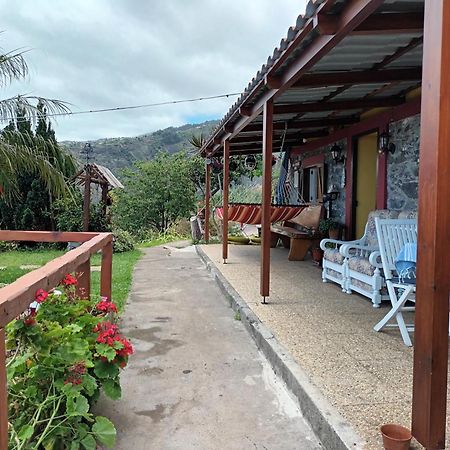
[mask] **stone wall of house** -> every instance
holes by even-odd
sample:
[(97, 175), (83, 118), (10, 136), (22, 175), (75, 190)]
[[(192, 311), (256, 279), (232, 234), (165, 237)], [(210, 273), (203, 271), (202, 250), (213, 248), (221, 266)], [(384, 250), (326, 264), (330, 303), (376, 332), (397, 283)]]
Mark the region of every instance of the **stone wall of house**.
[[(329, 192), (330, 190), (337, 191), (339, 194), (338, 199), (332, 202), (332, 210), (330, 216), (336, 218), (338, 222), (344, 224), (345, 220), (345, 184), (346, 180), (344, 163), (336, 164), (332, 159), (330, 152), (331, 144), (313, 151), (305, 153), (298, 157), (301, 160), (318, 155), (323, 154), (326, 156), (324, 161), (326, 168), (325, 192)], [(346, 158), (347, 150), (346, 139), (336, 142), (342, 149), (343, 154)], [(329, 210), (329, 202), (325, 205)]]
[(417, 210), (418, 188), (418, 170), (420, 127), (420, 114), (412, 117), (390, 124), (389, 128), (390, 134), (390, 141), (397, 145), (394, 154), (388, 154), (387, 175), (387, 205), (388, 209), (399, 210)]

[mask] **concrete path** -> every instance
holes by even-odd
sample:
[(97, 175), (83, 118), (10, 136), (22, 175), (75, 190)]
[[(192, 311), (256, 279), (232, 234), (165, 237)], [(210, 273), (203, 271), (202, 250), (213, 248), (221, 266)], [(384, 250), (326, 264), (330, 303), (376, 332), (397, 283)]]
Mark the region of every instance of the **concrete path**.
[(234, 450), (249, 449), (285, 450), (296, 449), (308, 450), (322, 448), (295, 404), (258, 350), (242, 324), (229, 307), (225, 298), (202, 264), (193, 247), (181, 249), (157, 247), (145, 250), (145, 255), (136, 266), (131, 294), (123, 320), (123, 331), (131, 338), (136, 351), (122, 375), (123, 397), (115, 403), (103, 400), (99, 406), (102, 413), (110, 417), (119, 429), (116, 449), (125, 450), (206, 449)]

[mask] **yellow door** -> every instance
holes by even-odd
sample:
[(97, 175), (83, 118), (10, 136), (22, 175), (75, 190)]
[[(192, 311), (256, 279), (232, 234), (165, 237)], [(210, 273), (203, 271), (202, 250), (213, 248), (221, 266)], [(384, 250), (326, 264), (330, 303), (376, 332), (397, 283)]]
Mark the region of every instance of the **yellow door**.
[(362, 237), (369, 212), (376, 208), (376, 189), (378, 146), (378, 136), (376, 132), (371, 134), (363, 136), (358, 139), (356, 150), (356, 199), (355, 222), (355, 237), (358, 238)]

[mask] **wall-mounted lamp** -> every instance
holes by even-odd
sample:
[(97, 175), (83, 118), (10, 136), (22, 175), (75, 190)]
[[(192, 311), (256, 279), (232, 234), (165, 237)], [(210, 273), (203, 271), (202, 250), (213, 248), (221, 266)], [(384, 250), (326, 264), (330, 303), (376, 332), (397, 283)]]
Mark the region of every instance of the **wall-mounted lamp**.
[(333, 160), (336, 164), (343, 163), (345, 162), (345, 157), (342, 152), (342, 148), (337, 144), (336, 143), (331, 147), (330, 152), (331, 155)]
[(210, 165), (212, 163), (212, 159), (208, 157), (209, 158), (205, 158), (205, 161), (206, 165)]
[(396, 148), (395, 144), (391, 142), (390, 141), (390, 136), (388, 132), (384, 131), (379, 136), (379, 147), (378, 151), (380, 154), (389, 152), (389, 153), (393, 154), (395, 152)]

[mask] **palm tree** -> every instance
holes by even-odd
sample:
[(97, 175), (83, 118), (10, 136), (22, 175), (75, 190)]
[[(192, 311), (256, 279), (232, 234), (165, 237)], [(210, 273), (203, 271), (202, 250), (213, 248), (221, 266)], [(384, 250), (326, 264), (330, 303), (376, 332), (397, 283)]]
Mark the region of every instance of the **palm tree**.
[[(41, 178), (52, 195), (58, 196), (66, 191), (66, 182), (64, 174), (58, 161), (69, 166), (74, 162), (62, 155), (56, 143), (43, 139), (42, 137), (20, 132), (20, 128), (13, 130), (7, 127), (0, 136), (0, 194), (4, 200), (10, 201), (17, 197), (18, 193), (17, 178), (20, 173), (34, 173)], [(19, 123), (26, 120), (35, 125), (39, 119), (45, 119), (47, 114), (66, 113), (70, 112), (68, 105), (61, 101), (32, 96), (19, 95), (15, 97), (0, 100), (0, 121), (7, 123)], [(24, 51), (18, 50), (0, 54), (0, 87), (4, 87), (13, 81), (25, 78), (28, 73), (28, 67), (24, 56)]]

